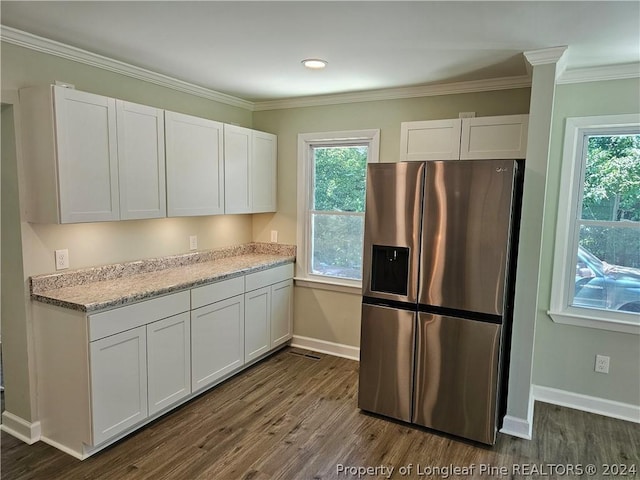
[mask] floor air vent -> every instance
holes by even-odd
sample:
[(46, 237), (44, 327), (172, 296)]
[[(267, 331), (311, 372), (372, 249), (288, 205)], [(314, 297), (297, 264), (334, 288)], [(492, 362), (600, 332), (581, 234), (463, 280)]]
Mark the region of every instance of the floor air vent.
[(315, 354), (311, 353), (296, 351), (290, 351), (289, 353), (292, 355), (297, 355), (295, 356), (303, 357), (314, 360), (320, 360), (323, 358), (322, 357)]

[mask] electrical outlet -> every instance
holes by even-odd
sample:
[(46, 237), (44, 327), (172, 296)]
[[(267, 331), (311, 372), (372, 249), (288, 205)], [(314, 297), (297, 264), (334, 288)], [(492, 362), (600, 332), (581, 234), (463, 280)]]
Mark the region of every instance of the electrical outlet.
[(189, 238), (190, 251), (191, 250), (195, 250), (198, 248), (197, 235), (191, 235)]
[(55, 250), (55, 258), (56, 270), (67, 269), (69, 268), (69, 254), (68, 249), (63, 249), (59, 250)]
[(601, 373), (605, 373), (605, 374), (609, 373), (610, 357), (601, 355), (596, 355), (595, 366), (595, 372)]
[(273, 243), (277, 243), (278, 239), (278, 231), (276, 230), (271, 230), (271, 242)]

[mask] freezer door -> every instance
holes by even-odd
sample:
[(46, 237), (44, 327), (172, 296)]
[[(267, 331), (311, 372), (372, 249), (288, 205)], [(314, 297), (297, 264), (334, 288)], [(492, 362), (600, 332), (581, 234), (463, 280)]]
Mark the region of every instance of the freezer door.
[(411, 413), (414, 353), (414, 340), (416, 317), (416, 312), (390, 308), (388, 307), (363, 304), (362, 314), (358, 405), (361, 409), (408, 422), (411, 420)]
[(422, 202), (425, 164), (420, 162), (370, 164), (368, 165), (366, 199), (363, 262), (363, 296), (412, 303), (417, 303), (419, 250)]
[(419, 304), (502, 316), (504, 309), (505, 282), (510, 246), (513, 194), (517, 162), (512, 160), (471, 160), (452, 162), (428, 162), (425, 183), (423, 229), (421, 239), (420, 287)]
[(414, 392), (413, 422), (417, 424), (487, 444), (494, 444), (496, 435), (497, 396), (499, 381), (499, 370), (501, 325), (457, 318), (429, 314), (420, 312), (418, 318), (416, 345), (416, 364)]

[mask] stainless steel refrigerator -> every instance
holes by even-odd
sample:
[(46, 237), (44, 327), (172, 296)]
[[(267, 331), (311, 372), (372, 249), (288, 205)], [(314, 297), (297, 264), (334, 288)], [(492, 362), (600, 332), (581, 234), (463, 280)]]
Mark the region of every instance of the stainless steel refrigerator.
[(361, 409), (492, 445), (505, 411), (507, 374), (522, 177), (521, 164), (515, 160), (472, 160), (388, 163), (372, 164), (368, 166), (363, 263), (363, 294), (358, 405)]

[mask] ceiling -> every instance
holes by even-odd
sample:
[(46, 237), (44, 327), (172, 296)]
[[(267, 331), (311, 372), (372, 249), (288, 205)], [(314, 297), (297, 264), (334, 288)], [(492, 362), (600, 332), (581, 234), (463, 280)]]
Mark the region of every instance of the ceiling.
[[(332, 94), (526, 75), (526, 62), (521, 52), (567, 45), (567, 69), (575, 69), (640, 62), (640, 1), (579, 2), (537, 1), (464, 2), (452, 1), (321, 2), (303, 1), (270, 2), (166, 1), (60, 2), (13, 1), (1, 0), (0, 6), (1, 21), (4, 25), (121, 61), (238, 98), (254, 102), (318, 95)], [(330, 63), (322, 72), (302, 68), (301, 60), (310, 57), (323, 58)]]

